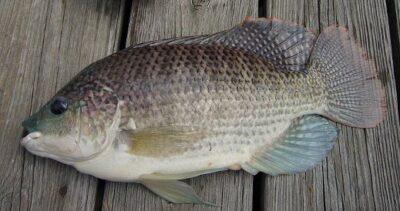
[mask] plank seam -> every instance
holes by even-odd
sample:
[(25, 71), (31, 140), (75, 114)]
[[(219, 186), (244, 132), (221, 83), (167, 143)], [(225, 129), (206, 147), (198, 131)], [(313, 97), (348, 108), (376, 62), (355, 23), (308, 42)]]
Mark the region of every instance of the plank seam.
[(265, 176), (261, 172), (254, 176), (253, 183), (253, 211), (264, 210), (265, 210), (264, 204), (265, 192), (264, 194), (265, 186)]
[[(396, 88), (397, 102), (398, 103), (397, 108), (399, 108), (400, 106), (399, 98), (400, 96), (400, 51), (400, 32), (398, 27), (400, 23), (399, 24), (397, 18), (400, 14), (397, 14), (395, 0), (386, 0), (386, 6), (388, 18), (389, 30), (389, 35), (391, 47), (392, 54), (393, 68), (394, 75)], [(399, 202), (400, 201), (396, 200), (394, 202), (394, 206), (400, 206)], [(397, 194), (400, 195), (400, 193)], [(400, 112), (399, 115), (400, 117)]]
[(100, 179), (98, 179), (98, 183), (97, 183), (95, 199), (94, 210), (102, 210), (103, 198), (104, 198), (105, 186), (105, 181)]
[(266, 10), (267, 0), (259, 0), (258, 3), (258, 17), (266, 17)]
[[(400, 95), (400, 51), (397, 49), (400, 49), (399, 31), (398, 27), (397, 27), (399, 23), (397, 23), (397, 15), (400, 15), (400, 14), (396, 14), (396, 6), (394, 0), (386, 0), (387, 13), (388, 17), (390, 38), (391, 45), (393, 66), (395, 81), (396, 82), (397, 99), (399, 99)], [(398, 100), (398, 109), (400, 106), (400, 104)]]
[[(254, 176), (253, 181), (253, 185), (252, 206), (252, 210), (255, 211), (261, 210), (265, 210), (264, 204), (265, 196), (264, 189), (265, 191), (265, 176), (261, 172)], [(258, 17), (266, 17), (267, 13), (267, 1), (269, 0), (259, 0), (258, 3)]]
[(118, 50), (121, 50), (127, 47), (126, 45), (127, 43), (128, 33), (129, 29), (130, 19), (133, 2), (133, 0), (126, 0), (125, 8), (124, 9), (122, 14), (123, 20), (122, 18), (121, 30), (121, 34), (120, 34)]

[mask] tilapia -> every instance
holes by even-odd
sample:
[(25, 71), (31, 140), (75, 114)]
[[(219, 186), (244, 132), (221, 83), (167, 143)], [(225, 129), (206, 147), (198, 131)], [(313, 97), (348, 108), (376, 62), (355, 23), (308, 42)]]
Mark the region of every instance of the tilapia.
[(338, 135), (338, 128), (330, 120), (353, 127), (366, 128), (374, 127), (382, 121), (386, 114), (386, 97), (373, 62), (365, 58), (365, 54), (343, 27), (330, 26), (318, 36), (303, 27), (280, 20), (279, 19), (248, 19), (234, 28), (214, 34), (170, 39), (136, 45), (111, 55), (88, 66), (75, 77), (36, 113), (23, 122), (23, 127), (30, 132), (20, 143), (33, 154), (50, 158), (75, 167), (79, 171), (105, 180), (141, 183), (168, 201), (178, 203), (207, 203), (198, 196), (191, 187), (179, 180), (218, 171), (242, 169), (254, 175), (261, 172), (271, 175), (288, 174), (305, 171), (320, 163), (331, 149)]

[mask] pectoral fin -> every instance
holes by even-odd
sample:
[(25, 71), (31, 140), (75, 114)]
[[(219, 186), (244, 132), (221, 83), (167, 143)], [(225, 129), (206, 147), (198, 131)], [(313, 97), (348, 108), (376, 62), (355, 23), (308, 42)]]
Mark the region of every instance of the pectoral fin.
[(200, 198), (195, 192), (192, 187), (183, 182), (175, 180), (146, 180), (146, 179), (141, 181), (142, 184), (151, 190), (151, 191), (167, 200), (174, 203), (183, 203), (204, 204), (213, 206), (217, 206), (216, 205), (205, 201)]
[(251, 170), (250, 172), (256, 173), (256, 170), (272, 175), (296, 173), (304, 171), (314, 166), (325, 158), (328, 152), (332, 149), (334, 140), (336, 140), (338, 133), (338, 129), (326, 119), (322, 117), (314, 115), (310, 115), (296, 119), (285, 133), (275, 141), (273, 145), (267, 146), (252, 157), (252, 158), (244, 167)]
[(168, 126), (164, 127), (148, 128), (145, 129), (132, 131), (131, 134), (132, 145), (131, 153), (138, 155), (150, 157), (158, 157), (175, 155), (180, 154), (208, 135), (208, 131), (199, 130), (194, 128), (190, 128), (182, 126)]

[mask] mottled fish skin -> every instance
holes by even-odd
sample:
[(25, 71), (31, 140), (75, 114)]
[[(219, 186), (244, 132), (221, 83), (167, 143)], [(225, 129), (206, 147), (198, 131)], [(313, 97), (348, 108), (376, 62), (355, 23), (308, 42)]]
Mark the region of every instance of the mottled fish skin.
[(214, 128), (213, 121), (217, 126), (227, 120), (226, 126), (237, 125), (237, 120), (241, 120), (241, 125), (256, 126), (268, 125), (268, 117), (287, 115), (303, 113), (314, 111), (324, 104), (323, 88), (323, 83), (318, 79), (300, 72), (289, 72), (281, 71), (267, 61), (262, 59), (255, 55), (243, 51), (222, 46), (178, 45), (160, 45), (137, 48), (131, 48), (112, 55), (90, 66), (76, 77), (63, 89), (55, 96), (65, 96), (72, 100), (83, 100), (86, 106), (83, 111), (93, 118), (93, 121), (103, 121), (95, 111), (102, 110), (109, 110), (107, 118), (112, 118), (119, 102), (123, 102), (122, 111), (123, 122), (133, 117), (138, 129), (171, 125), (186, 125), (189, 121), (195, 126)]
[[(141, 156), (147, 158), (157, 158), (162, 166), (185, 160), (224, 154), (237, 153), (248, 156), (258, 147), (268, 144), (285, 131), (293, 119), (302, 115), (321, 112), (325, 101), (323, 84), (317, 75), (308, 75), (302, 72), (280, 71), (271, 63), (253, 54), (237, 49), (220, 46), (186, 45), (158, 45), (138, 48), (131, 48), (115, 54), (89, 67), (95, 69), (84, 72), (75, 79), (79, 84), (72, 82), (63, 94), (71, 98), (86, 88), (91, 92), (95, 86), (97, 90), (113, 99), (116, 95), (121, 105), (121, 126), (125, 124), (131, 119), (135, 121), (136, 132), (153, 128), (175, 127), (198, 132), (202, 134), (197, 138), (174, 143), (161, 140), (153, 140), (156, 144), (137, 143), (133, 140), (128, 151), (134, 156)], [(240, 160), (228, 160), (221, 162), (202, 161), (203, 165), (197, 165), (192, 170), (235, 165)], [(101, 97), (92, 97), (85, 112), (92, 113), (91, 108), (95, 108), (99, 105), (104, 106), (105, 100)], [(118, 101), (108, 100), (109, 109), (114, 111)], [(92, 121), (99, 121), (95, 114)], [(113, 117), (113, 112), (109, 112), (109, 119)]]

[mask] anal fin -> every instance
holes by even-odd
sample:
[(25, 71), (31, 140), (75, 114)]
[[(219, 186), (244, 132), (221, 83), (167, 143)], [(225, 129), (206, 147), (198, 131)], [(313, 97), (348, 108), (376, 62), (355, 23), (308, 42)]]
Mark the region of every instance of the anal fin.
[(205, 201), (200, 198), (195, 192), (192, 187), (183, 182), (175, 180), (146, 180), (146, 179), (141, 181), (142, 184), (151, 190), (151, 191), (167, 200), (174, 203), (182, 203), (203, 204), (212, 206), (216, 206), (216, 205)]
[(295, 173), (305, 171), (323, 160), (327, 154), (333, 147), (333, 143), (336, 139), (338, 135), (338, 129), (325, 118), (315, 115), (311, 115), (301, 117), (295, 120), (283, 135), (271, 145), (267, 146), (254, 155), (246, 165), (251, 168), (272, 175)]

